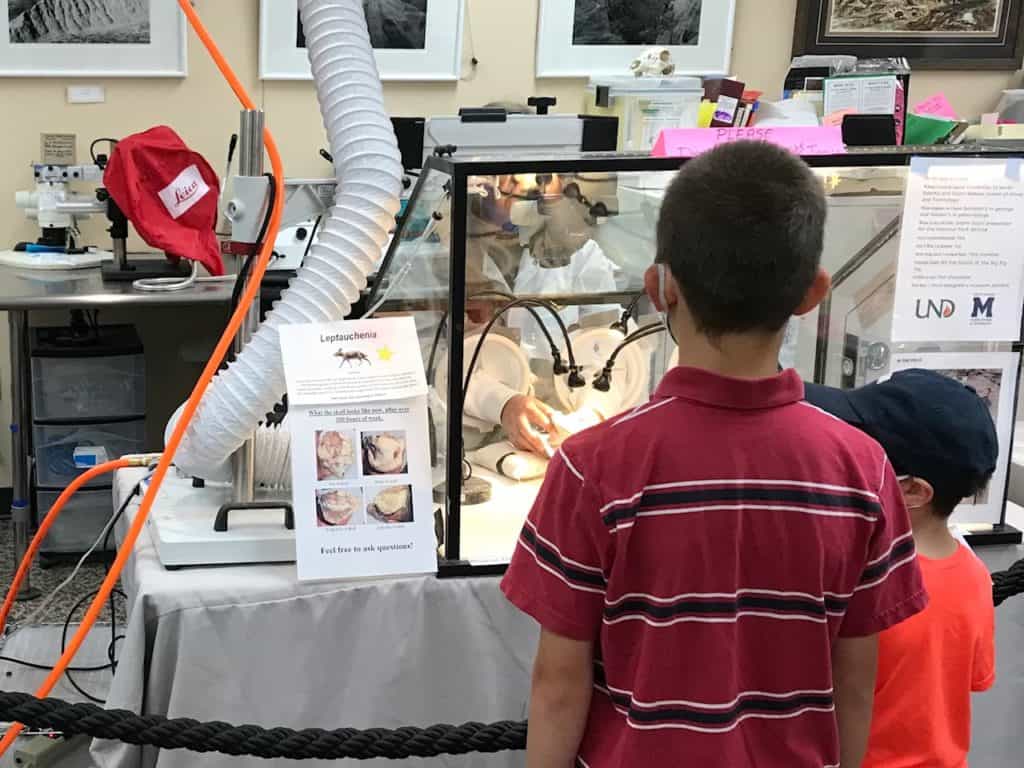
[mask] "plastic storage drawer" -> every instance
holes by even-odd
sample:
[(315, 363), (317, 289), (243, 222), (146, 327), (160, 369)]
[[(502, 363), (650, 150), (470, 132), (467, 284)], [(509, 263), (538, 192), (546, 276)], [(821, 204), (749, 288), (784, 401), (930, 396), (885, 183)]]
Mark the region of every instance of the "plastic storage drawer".
[[(33, 435), (37, 487), (64, 488), (84, 470), (75, 466), (74, 451), (77, 446), (103, 446), (109, 459), (114, 459), (126, 454), (143, 452), (145, 443), (145, 419), (122, 422), (81, 425), (60, 425), (34, 424)], [(110, 478), (99, 477), (90, 482), (88, 488), (110, 483)]]
[(145, 415), (145, 363), (143, 355), (119, 355), (98, 357), (33, 357), (31, 361), (33, 397), (33, 419), (39, 421), (76, 420), (86, 419), (95, 420)]
[[(48, 533), (41, 547), (42, 552), (48, 554), (74, 554), (87, 552), (113, 514), (111, 489), (100, 490), (83, 490), (76, 494), (65, 506), (62, 514)], [(40, 519), (52, 507), (59, 495), (59, 491), (37, 491), (36, 496), (37, 508)], [(111, 547), (115, 539), (111, 534)]]

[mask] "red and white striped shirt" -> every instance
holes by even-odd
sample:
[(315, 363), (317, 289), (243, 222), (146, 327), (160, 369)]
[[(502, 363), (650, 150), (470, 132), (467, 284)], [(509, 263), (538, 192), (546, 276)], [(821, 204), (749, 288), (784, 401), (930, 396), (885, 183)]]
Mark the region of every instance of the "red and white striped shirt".
[(803, 384), (794, 370), (762, 381), (736, 380), (681, 366), (669, 372), (649, 403), (568, 440), (552, 461), (501, 587), (509, 599), (552, 633), (596, 643), (595, 692), (578, 762), (584, 766), (670, 766), (786, 768), (820, 768), (839, 764), (839, 751), (833, 701), (831, 651), (836, 637), (872, 635), (920, 611), (926, 603), (907, 515), (896, 479), (882, 449), (869, 437), (803, 401)]

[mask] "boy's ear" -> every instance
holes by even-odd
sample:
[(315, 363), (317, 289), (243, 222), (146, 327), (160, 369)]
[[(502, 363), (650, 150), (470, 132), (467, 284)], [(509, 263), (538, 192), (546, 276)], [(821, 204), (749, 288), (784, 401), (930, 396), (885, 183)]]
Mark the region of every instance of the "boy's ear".
[(807, 291), (803, 299), (796, 309), (793, 314), (797, 316), (801, 316), (810, 312), (819, 305), (829, 292), (831, 288), (831, 279), (828, 273), (824, 269), (819, 268), (811, 285)]
[(673, 306), (679, 302), (678, 288), (670, 270), (667, 266), (663, 267), (664, 271), (664, 296), (668, 306), (663, 306), (659, 284), (659, 268), (657, 264), (653, 264), (645, 271), (644, 278), (645, 293), (659, 312), (669, 312)]
[(922, 508), (930, 504), (934, 496), (934, 490), (930, 483), (923, 479), (915, 477), (909, 477), (899, 481), (905, 504), (908, 509), (913, 509)]

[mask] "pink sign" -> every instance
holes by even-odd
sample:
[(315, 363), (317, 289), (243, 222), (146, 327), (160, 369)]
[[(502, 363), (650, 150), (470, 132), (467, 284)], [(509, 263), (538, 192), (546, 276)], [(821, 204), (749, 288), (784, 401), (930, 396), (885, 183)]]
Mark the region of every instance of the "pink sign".
[(957, 116), (955, 111), (944, 94), (940, 92), (921, 102), (913, 110), (914, 114), (957, 120)]
[(745, 140), (766, 142), (782, 146), (796, 154), (807, 155), (829, 155), (844, 154), (846, 149), (842, 139), (841, 126), (809, 127), (753, 127), (742, 128), (692, 128), (666, 129), (662, 131), (652, 152), (654, 157), (693, 157), (723, 144)]

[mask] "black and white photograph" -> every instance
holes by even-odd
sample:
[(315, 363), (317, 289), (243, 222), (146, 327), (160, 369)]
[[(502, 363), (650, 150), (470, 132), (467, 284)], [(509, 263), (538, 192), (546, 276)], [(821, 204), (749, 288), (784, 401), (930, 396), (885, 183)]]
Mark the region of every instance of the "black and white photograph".
[(938, 34), (955, 34), (974, 33), (991, 35), (998, 29), (1001, 9), (1000, 0), (919, 0), (915, 3), (904, 0), (834, 0), (831, 6), (829, 28), (832, 33), (901, 34), (913, 33)]
[(151, 42), (150, 29), (150, 0), (7, 0), (9, 42), (15, 44), (147, 44)]
[[(424, 50), (426, 43), (426, 28), (428, 0), (362, 0), (372, 47), (377, 49)], [(297, 25), (296, 46), (304, 49), (306, 45), (305, 34), (299, 19)]]
[(539, 0), (539, 12), (536, 71), (538, 77), (603, 77), (628, 76), (632, 73), (631, 64), (652, 49), (664, 49), (677, 75), (724, 76), (729, 74), (736, 6), (736, 0)]
[(704, 0), (575, 0), (573, 25), (573, 45), (631, 45), (690, 46), (699, 44), (700, 24)]
[[(461, 73), (464, 0), (362, 0), (373, 52), (381, 79), (393, 81), (455, 81)], [(307, 48), (308, 41), (302, 26), (297, 0), (260, 0), (260, 35), (259, 66), (260, 78), (264, 80), (312, 80)]]
[(1017, 70), (1024, 52), (1024, 0), (798, 0), (793, 41), (793, 55), (820, 54), (847, 54), (870, 58), (897, 57), (908, 59), (913, 68)]
[[(985, 403), (988, 408), (994, 424), (998, 424), (998, 411), (1003, 371), (999, 368), (988, 368), (982, 369), (970, 368), (939, 370), (937, 372), (972, 388)], [(990, 487), (986, 487), (969, 502), (964, 502), (976, 505), (988, 504)]]
[(0, 77), (135, 78), (140, 77), (183, 78), (188, 68), (186, 21), (176, 0), (1, 0), (6, 3), (6, 34), (0, 28)]

